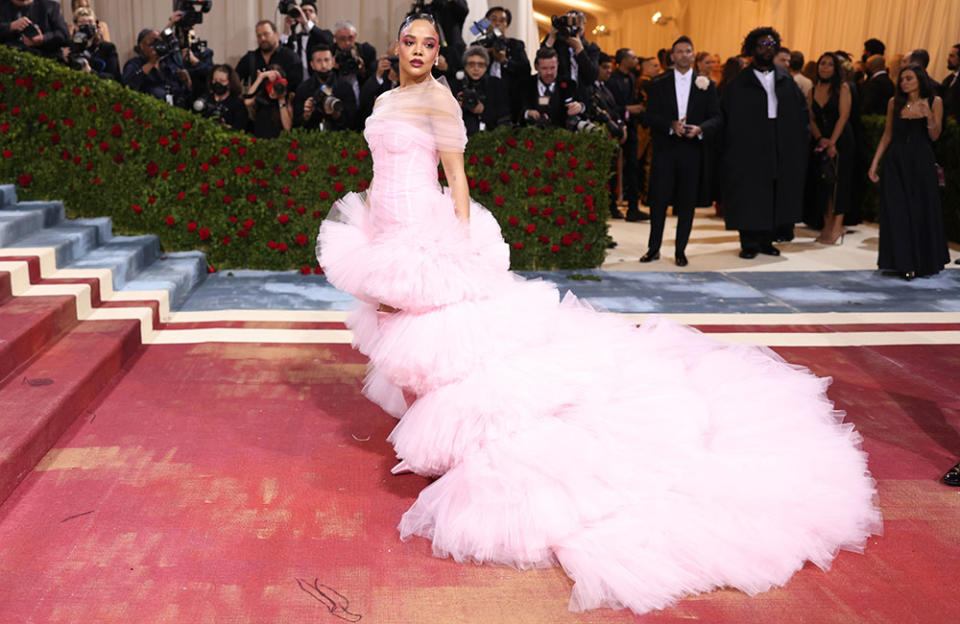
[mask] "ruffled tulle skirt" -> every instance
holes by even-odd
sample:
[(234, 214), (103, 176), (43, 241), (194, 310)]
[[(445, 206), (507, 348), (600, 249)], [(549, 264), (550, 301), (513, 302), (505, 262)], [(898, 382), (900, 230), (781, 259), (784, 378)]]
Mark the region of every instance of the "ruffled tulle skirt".
[[(390, 209), (360, 195), (345, 196), (322, 226), (318, 240), (318, 257), (330, 281), (362, 302), (348, 319), (356, 347), (371, 359), (364, 393), (400, 421), (389, 437), (399, 457), (420, 475), (437, 476), (400, 520), (400, 536), (430, 538), (436, 555), (526, 568), (561, 565), (574, 582), (570, 608), (627, 607), (638, 613), (665, 607), (685, 595), (730, 585), (751, 594), (784, 584), (807, 560), (826, 570), (840, 549), (859, 551), (882, 524), (859, 435), (825, 396), (829, 382), (788, 363), (768, 349), (723, 344), (685, 326), (653, 317), (638, 328), (618, 316), (598, 311), (569, 293), (562, 299), (552, 283), (521, 279), (508, 271), (508, 251), (494, 217), (474, 203), (469, 228), (456, 221), (449, 196), (425, 192), (423, 218), (413, 227), (385, 227)], [(380, 302), (401, 310), (396, 313), (377, 312)]]

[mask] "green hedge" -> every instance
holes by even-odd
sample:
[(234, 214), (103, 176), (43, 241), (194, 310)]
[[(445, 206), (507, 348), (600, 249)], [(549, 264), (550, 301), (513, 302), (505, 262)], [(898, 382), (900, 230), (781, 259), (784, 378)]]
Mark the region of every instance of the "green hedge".
[[(0, 46), (0, 180), (17, 183), (20, 199), (62, 199), (70, 217), (111, 216), (117, 234), (158, 234), (165, 251), (201, 249), (213, 267), (315, 270), (314, 241), (322, 219), (339, 196), (368, 187), (373, 163), (360, 133), (292, 131), (275, 140), (257, 140), (108, 81), (69, 70), (60, 64)], [(615, 145), (601, 136), (553, 130), (503, 128), (471, 138), (465, 155), (472, 196), (495, 214), (511, 247), (511, 264), (514, 269), (588, 268), (601, 264), (607, 245), (607, 178)]]
[[(948, 239), (960, 243), (960, 124), (949, 118), (939, 139), (934, 145), (938, 162), (945, 170), (946, 185), (941, 193), (943, 218)], [(863, 116), (862, 121), (864, 129), (861, 147), (865, 168), (869, 166), (885, 127), (885, 116)], [(879, 220), (880, 206), (880, 184), (875, 184), (866, 179), (866, 171), (862, 172), (865, 191), (861, 215), (863, 219), (876, 222)]]

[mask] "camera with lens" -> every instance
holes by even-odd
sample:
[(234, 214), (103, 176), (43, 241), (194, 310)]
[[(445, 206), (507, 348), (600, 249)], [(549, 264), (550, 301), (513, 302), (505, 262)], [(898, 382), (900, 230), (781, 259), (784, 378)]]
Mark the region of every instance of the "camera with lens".
[(212, 8), (212, 0), (174, 0), (174, 10), (182, 12), (183, 15), (178, 23), (183, 29), (188, 30), (203, 22), (203, 15), (210, 12)]
[(225, 103), (216, 101), (213, 97), (209, 98), (200, 98), (194, 101), (192, 107), (194, 112), (204, 117), (209, 118), (216, 122), (224, 123), (229, 112)]
[(277, 9), (280, 14), (289, 16), (295, 19), (299, 18), (302, 11), (299, 5), (299, 0), (279, 0), (278, 7)]
[(85, 24), (78, 27), (71, 39), (67, 61), (71, 68), (78, 70), (82, 70), (87, 63), (91, 60), (92, 56), (89, 50), (96, 35), (96, 26), (89, 24)]
[(178, 67), (182, 67), (182, 59), (180, 56), (180, 48), (178, 39), (173, 29), (169, 28), (165, 28), (157, 39), (153, 40), (150, 45), (155, 51), (159, 60), (167, 58), (171, 58)]
[(359, 62), (352, 49), (347, 49), (345, 50), (338, 50), (335, 59), (340, 74), (343, 75), (357, 74), (359, 71)]
[(578, 36), (582, 33), (579, 24), (579, 14), (575, 10), (561, 15), (552, 15), (551, 20), (552, 28), (556, 30), (559, 37), (566, 38), (573, 38)]
[(338, 113), (342, 113), (344, 109), (343, 101), (333, 95), (333, 91), (330, 85), (326, 84), (321, 84), (312, 96), (316, 104), (316, 108), (324, 114), (328, 105), (333, 112)]
[(591, 119), (606, 126), (607, 130), (612, 137), (619, 140), (622, 137), (625, 124), (622, 120), (613, 118), (603, 107), (598, 94), (594, 93), (591, 97), (588, 108)]
[[(565, 126), (568, 131), (577, 132), (591, 132), (597, 129), (597, 125), (582, 113), (574, 115), (567, 115)], [(574, 102), (574, 100), (571, 96), (565, 99), (565, 105)]]
[(471, 27), (471, 31), (480, 35), (473, 41), (471, 45), (479, 45), (485, 48), (491, 48), (497, 51), (502, 51), (507, 49), (507, 43), (505, 35), (497, 28), (489, 28), (489, 22), (485, 20), (482, 22), (474, 22), (474, 26)]
[(467, 87), (462, 90), (461, 94), (462, 108), (467, 111), (471, 111), (479, 105), (484, 99), (478, 91), (473, 88)]
[(267, 84), (267, 92), (276, 95), (277, 99), (283, 99), (287, 94), (287, 80), (282, 78), (281, 79), (268, 83)]

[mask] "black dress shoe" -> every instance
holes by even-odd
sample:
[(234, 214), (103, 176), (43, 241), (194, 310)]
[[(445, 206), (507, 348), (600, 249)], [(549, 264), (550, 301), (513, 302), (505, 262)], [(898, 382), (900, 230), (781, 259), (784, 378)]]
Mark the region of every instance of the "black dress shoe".
[(780, 256), (780, 251), (771, 244), (767, 244), (769, 245), (764, 246), (759, 249), (759, 252), (766, 255), (775, 256)]
[(775, 242), (783, 243), (784, 242), (790, 242), (794, 240), (794, 236), (789, 236), (789, 237), (781, 235), (775, 238)]
[(660, 252), (653, 252), (649, 251), (641, 257), (639, 261), (642, 263), (648, 263), (655, 260), (659, 260), (660, 256)]
[(680, 267), (684, 267), (688, 265), (688, 261), (684, 253), (680, 252), (675, 255), (675, 260), (676, 266)]
[(960, 462), (954, 466), (943, 476), (942, 481), (946, 484), (952, 486), (960, 486)]
[(741, 250), (739, 253), (739, 257), (745, 259), (753, 259), (757, 256), (758, 252), (754, 250)]
[(623, 214), (619, 212), (621, 211), (615, 209), (611, 209), (610, 214), (611, 218), (614, 219), (624, 219)]
[(650, 220), (650, 215), (647, 213), (636, 209), (632, 210), (628, 209), (627, 214), (626, 212), (625, 220), (629, 222), (634, 222), (646, 220)]

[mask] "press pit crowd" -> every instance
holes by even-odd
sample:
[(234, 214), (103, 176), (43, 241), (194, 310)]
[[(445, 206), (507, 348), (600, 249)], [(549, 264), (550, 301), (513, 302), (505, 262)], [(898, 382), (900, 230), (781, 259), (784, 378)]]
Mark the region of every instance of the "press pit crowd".
[[(511, 11), (495, 6), (473, 27), (474, 41), (465, 41), (462, 34), (468, 11), (467, 0), (419, 0), (410, 12), (432, 14), (443, 39), (433, 76), (445, 79), (461, 105), (468, 136), (504, 125), (526, 125), (608, 133), (621, 145), (612, 173), (610, 217), (652, 221), (648, 250), (640, 262), (658, 261), (668, 205), (679, 218), (674, 260), (683, 266), (695, 207), (714, 205), (741, 238), (741, 258), (780, 254), (772, 243), (792, 240), (794, 224), (802, 220), (821, 232), (819, 243), (841, 243), (845, 225), (858, 222), (864, 174), (877, 179), (880, 154), (861, 154), (862, 115), (886, 115), (896, 99), (897, 118), (913, 117), (909, 104), (916, 101), (935, 141), (947, 116), (960, 116), (960, 43), (945, 58), (950, 75), (939, 85), (925, 73), (931, 60), (924, 48), (891, 56), (877, 38), (866, 41), (859, 59), (843, 50), (824, 52), (816, 61), (784, 46), (774, 28), (757, 28), (746, 36), (741, 55), (721, 61), (719, 55), (697, 50), (686, 36), (652, 56), (639, 56), (627, 47), (608, 54), (586, 37), (584, 14), (574, 11), (553, 17), (550, 33), (541, 41), (532, 70), (523, 41), (510, 37)], [(347, 20), (325, 28), (317, 23), (316, 0), (279, 0), (279, 24), (265, 18), (255, 26), (256, 45), (234, 66), (215, 63), (215, 54), (195, 32), (213, 6), (212, 0), (178, 0), (168, 24), (160, 29), (146, 28), (137, 33), (135, 55), (121, 66), (106, 23), (98, 20), (90, 0), (72, 0), (72, 23), (66, 25), (59, 2), (52, 0), (0, 0), (0, 40), (6, 45), (61, 60), (78, 71), (92, 73), (266, 139), (296, 127), (314, 130), (362, 130), (378, 96), (399, 85), (396, 43), (380, 54)], [(908, 97), (900, 86), (904, 76), (919, 83), (918, 97)], [(898, 260), (890, 268), (909, 277), (916, 271)], [(626, 203), (625, 216), (618, 207), (618, 194)]]

